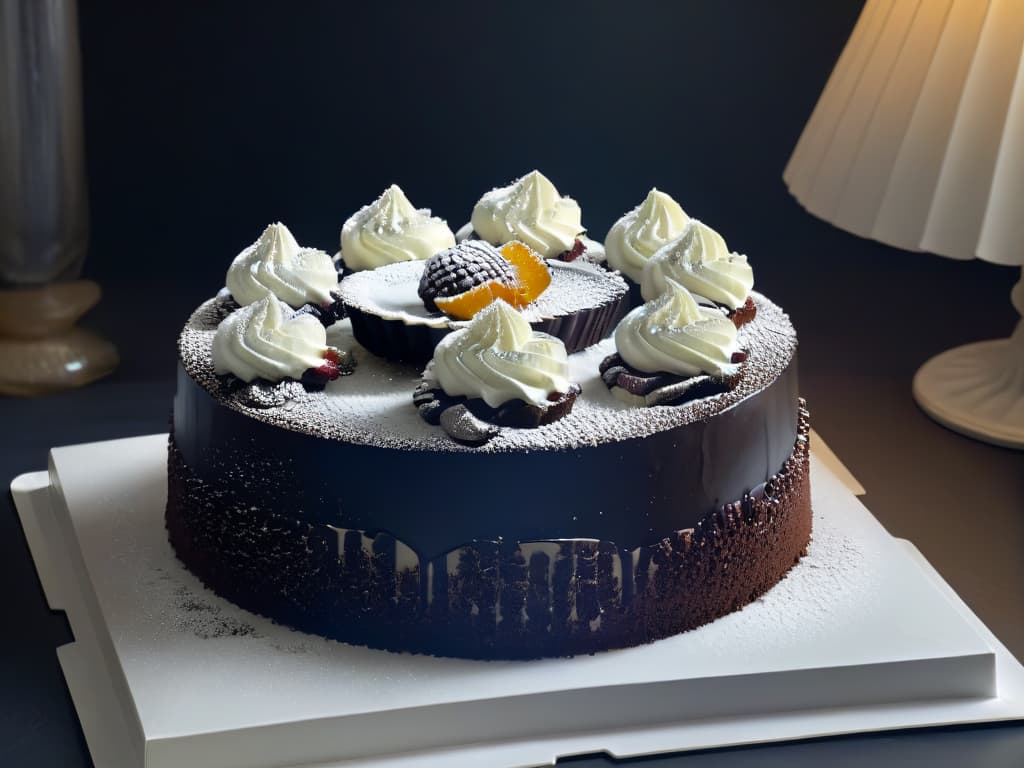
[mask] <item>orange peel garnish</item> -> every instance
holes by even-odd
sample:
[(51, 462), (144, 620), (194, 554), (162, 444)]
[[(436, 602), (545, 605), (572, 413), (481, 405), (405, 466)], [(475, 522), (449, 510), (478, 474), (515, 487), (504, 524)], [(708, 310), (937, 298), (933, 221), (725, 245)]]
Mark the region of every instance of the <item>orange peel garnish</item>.
[(501, 247), (499, 251), (503, 257), (513, 265), (516, 275), (516, 283), (515, 287), (516, 297), (512, 304), (519, 308), (523, 307), (536, 300), (549, 286), (551, 282), (551, 276), (546, 263), (542, 257), (522, 242), (516, 241), (511, 241)]
[(438, 309), (454, 319), (469, 320), (478, 312), (496, 300), (500, 298), (515, 306), (518, 295), (517, 288), (497, 280), (490, 280), (463, 293), (449, 297), (436, 297), (434, 302)]

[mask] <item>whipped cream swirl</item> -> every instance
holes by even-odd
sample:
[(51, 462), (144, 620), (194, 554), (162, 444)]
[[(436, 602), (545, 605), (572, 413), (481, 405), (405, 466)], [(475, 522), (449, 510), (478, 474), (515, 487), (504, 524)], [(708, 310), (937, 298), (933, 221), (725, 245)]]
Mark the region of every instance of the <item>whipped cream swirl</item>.
[(658, 249), (683, 233), (690, 219), (677, 202), (670, 195), (653, 188), (641, 204), (620, 218), (613, 226), (606, 237), (605, 248), (608, 264), (638, 284), (641, 280), (644, 265)]
[(643, 267), (641, 289), (642, 297), (648, 301), (665, 292), (668, 279), (674, 280), (695, 294), (731, 309), (737, 309), (744, 304), (754, 284), (753, 273), (745, 255), (731, 253), (721, 235), (698, 220), (692, 219), (681, 235), (660, 248)]
[(355, 271), (371, 269), (395, 262), (427, 259), (437, 253), (455, 245), (455, 236), (443, 219), (431, 216), (430, 209), (416, 209), (399, 186), (391, 185), (376, 201), (360, 209), (344, 223), (341, 234), (341, 251), (345, 266)]
[(563, 342), (558, 338), (534, 331), (524, 317), (503, 300), (497, 300), (479, 312), (468, 326), (445, 336), (434, 350), (433, 375), (445, 393), (451, 396), (479, 397), (495, 408), (515, 398), (537, 405), (548, 405), (548, 396), (554, 393), (565, 393), (569, 390), (568, 357)]
[(733, 323), (721, 310), (699, 306), (693, 297), (683, 286), (668, 277), (665, 293), (633, 310), (619, 323), (614, 334), (617, 351), (626, 363), (642, 372), (651, 373), (663, 372), (684, 376), (708, 375), (723, 376), (735, 372), (737, 365), (732, 363), (732, 354), (738, 350), (737, 329)]
[(226, 277), (226, 285), (237, 303), (245, 306), (262, 298), (268, 291), (295, 309), (309, 303), (323, 306), (332, 302), (331, 292), (338, 288), (338, 275), (330, 256), (325, 251), (300, 247), (288, 228), (280, 222), (267, 227), (256, 242), (244, 250), (233, 260)]
[(274, 384), (288, 378), (299, 380), (306, 370), (324, 365), (327, 350), (326, 330), (316, 318), (309, 314), (296, 314), (274, 296), (264, 293), (263, 298), (228, 315), (218, 326), (212, 345), (212, 359), (216, 375), (232, 374), (247, 383), (260, 378)]
[(473, 230), (484, 240), (499, 245), (514, 240), (521, 240), (547, 259), (572, 249), (576, 238), (585, 231), (581, 223), (581, 210), (576, 201), (568, 197), (561, 197), (551, 181), (538, 171), (534, 170), (508, 186), (497, 188), (483, 195), (473, 209), (471, 220)]

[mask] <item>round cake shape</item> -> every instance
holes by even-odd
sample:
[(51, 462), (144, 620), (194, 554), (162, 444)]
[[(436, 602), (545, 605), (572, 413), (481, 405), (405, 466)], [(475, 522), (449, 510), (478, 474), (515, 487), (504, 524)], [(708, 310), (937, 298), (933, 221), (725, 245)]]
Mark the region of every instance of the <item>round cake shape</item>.
[[(519, 658), (580, 653), (644, 642), (698, 626), (752, 600), (781, 578), (806, 547), (810, 526), (805, 419), (800, 416), (796, 390), (795, 335), (783, 312), (757, 295), (758, 315), (739, 332), (749, 356), (732, 391), (676, 407), (627, 408), (613, 398), (598, 375), (598, 363), (611, 349), (608, 340), (569, 360), (582, 391), (574, 411), (558, 422), (532, 430), (505, 430), (482, 448), (466, 449), (420, 420), (410, 400), (415, 374), (354, 349), (360, 364), (354, 375), (332, 383), (321, 393), (294, 392), (270, 407), (259, 407), (212, 374), (208, 344), (217, 320), (209, 304), (197, 310), (181, 335), (179, 382), (171, 444), (167, 521), (172, 543), (182, 560), (213, 589), (245, 607), (301, 629), (374, 647), (484, 658)], [(334, 345), (344, 346), (344, 326), (332, 328)]]

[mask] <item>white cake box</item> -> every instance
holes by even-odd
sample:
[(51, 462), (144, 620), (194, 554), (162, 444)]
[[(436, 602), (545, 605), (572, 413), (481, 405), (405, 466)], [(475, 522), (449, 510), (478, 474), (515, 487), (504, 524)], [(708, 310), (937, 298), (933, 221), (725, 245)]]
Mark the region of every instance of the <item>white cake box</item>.
[(355, 647), (290, 630), (241, 610), (205, 589), (175, 558), (164, 532), (166, 434), (53, 449), (48, 473), (23, 474), (11, 487), (50, 607), (67, 611), (76, 641), (57, 650), (97, 768), (190, 766), (235, 767), (374, 765), (523, 766), (550, 764), (559, 756), (602, 751), (621, 756), (862, 731), (1024, 718), (1024, 670), (908, 543), (890, 537), (855, 496), (856, 484), (817, 438), (812, 455), (813, 539), (808, 555), (780, 584), (758, 601), (703, 628), (641, 647), (574, 658), (521, 662), (482, 662), (398, 654)]

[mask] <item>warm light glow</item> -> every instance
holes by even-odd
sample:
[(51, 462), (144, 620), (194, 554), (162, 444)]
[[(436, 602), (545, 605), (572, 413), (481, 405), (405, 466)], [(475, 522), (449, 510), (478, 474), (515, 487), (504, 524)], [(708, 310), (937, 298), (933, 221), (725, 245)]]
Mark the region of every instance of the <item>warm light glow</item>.
[(784, 178), (794, 196), (811, 212), (843, 229), (909, 250), (924, 250), (956, 258), (978, 258), (1002, 264), (1024, 264), (1024, 9), (1024, 0), (868, 0), (866, 5), (785, 170)]

